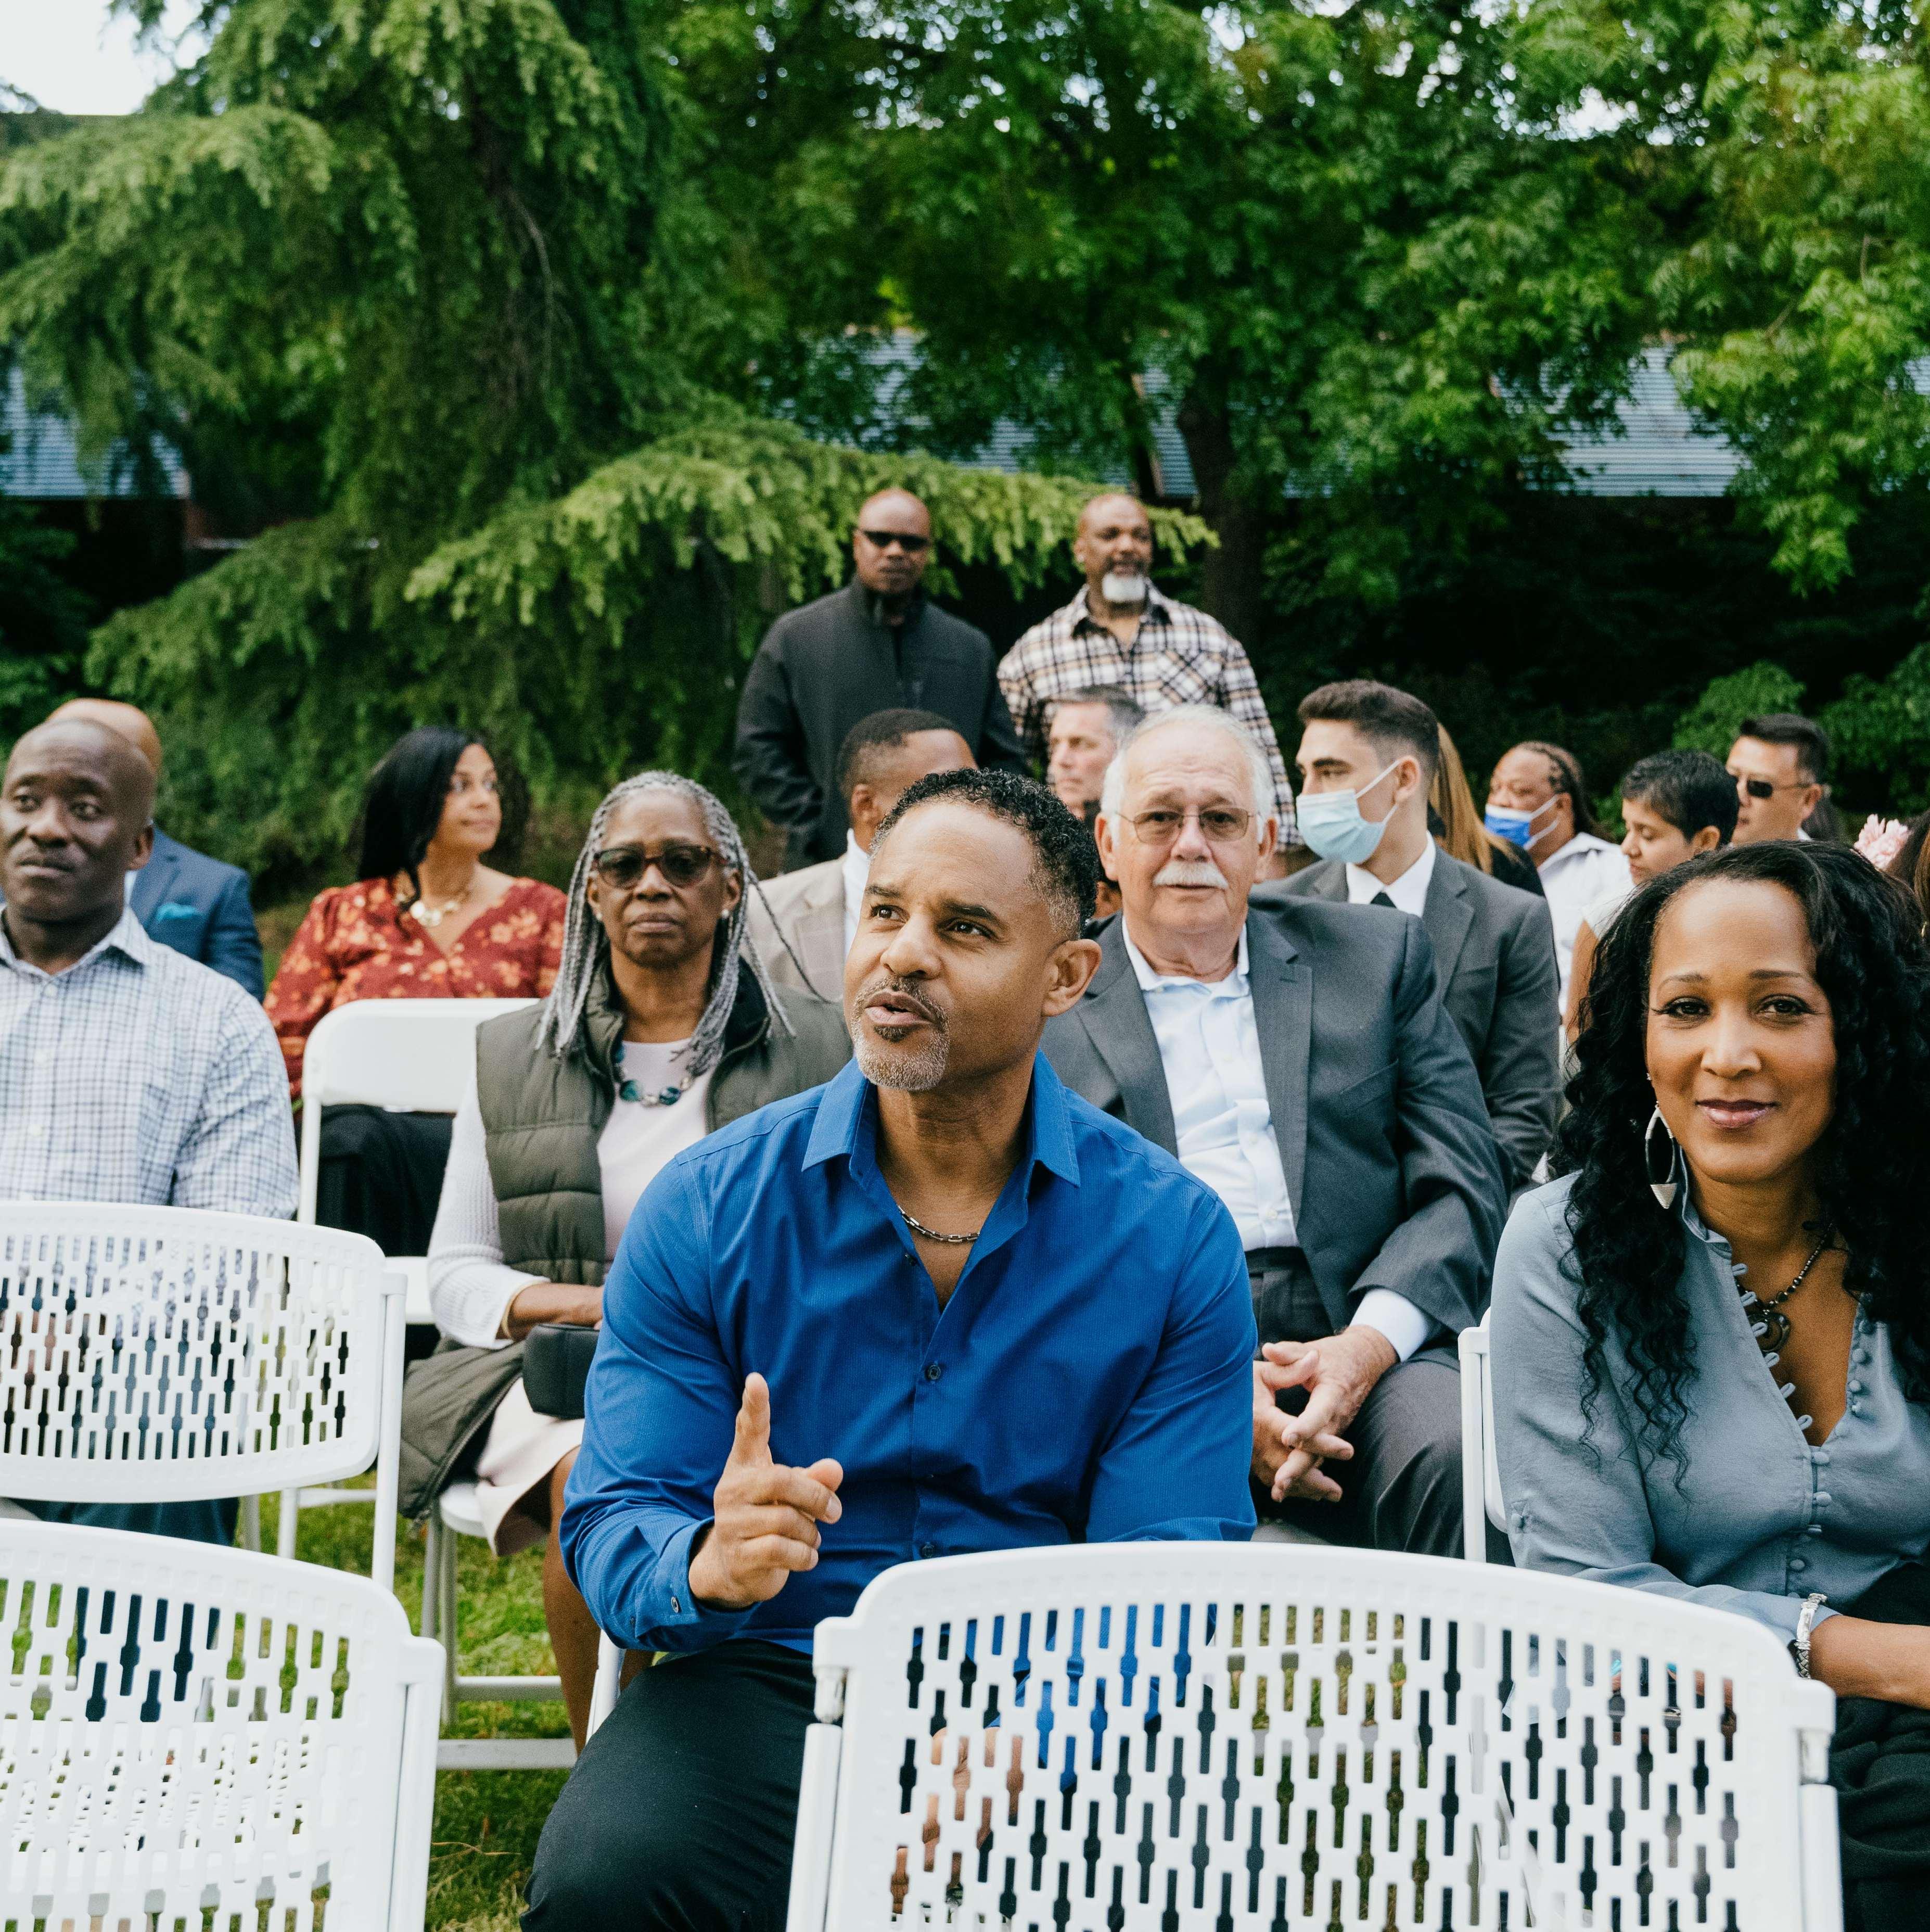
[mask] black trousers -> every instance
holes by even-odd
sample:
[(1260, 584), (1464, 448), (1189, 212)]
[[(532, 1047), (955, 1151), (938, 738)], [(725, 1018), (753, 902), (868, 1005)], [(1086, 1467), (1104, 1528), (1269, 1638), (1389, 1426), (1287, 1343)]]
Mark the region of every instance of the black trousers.
[(375, 1240), (387, 1255), (418, 1256), (427, 1252), (438, 1206), (454, 1121), (449, 1115), (392, 1112), (385, 1108), (357, 1105), (327, 1107), (323, 1112), (317, 1180), (316, 1220), (320, 1225), (359, 1232)]
[(766, 1642), (740, 1640), (688, 1658), (667, 1658), (637, 1676), (580, 1758), (541, 1833), (522, 1924), (527, 1932), (781, 1932), (785, 1919), (805, 1733), (813, 1718), (814, 1678), (807, 1655)]
[[(1444, 1342), (1418, 1350), (1383, 1376), (1344, 1434), (1355, 1453), (1350, 1460), (1326, 1466), (1344, 1493), (1337, 1504), (1294, 1498), (1278, 1503), (1257, 1483), (1253, 1485), (1254, 1505), (1261, 1520), (1290, 1522), (1329, 1540), (1356, 1546), (1451, 1556), (1463, 1554), (1459, 1370), (1455, 1348)], [(1303, 1254), (1296, 1249), (1265, 1250), (1248, 1256), (1256, 1323), (1262, 1342), (1314, 1340), (1335, 1331)], [(1510, 1562), (1505, 1538), (1490, 1533), (1489, 1560)], [(1283, 1391), (1280, 1406), (1296, 1414), (1305, 1404), (1302, 1390)]]
[[(1866, 1698), (1839, 1699), (1830, 1759), (1830, 1780), (1839, 1793), (1839, 1828), (1846, 1932), (1919, 1932), (1930, 1922), (1930, 1712)], [(1893, 1570), (1860, 1599), (1839, 1607), (1849, 1616), (1885, 1623), (1930, 1625), (1930, 1569), (1908, 1563)]]

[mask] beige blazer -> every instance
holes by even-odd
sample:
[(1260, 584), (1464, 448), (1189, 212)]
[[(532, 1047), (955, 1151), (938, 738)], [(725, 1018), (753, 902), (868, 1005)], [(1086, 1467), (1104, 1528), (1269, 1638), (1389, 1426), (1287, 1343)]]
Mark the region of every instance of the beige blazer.
[(841, 859), (833, 859), (761, 882), (752, 891), (748, 915), (748, 932), (775, 983), (814, 994), (843, 1010), (845, 910)]

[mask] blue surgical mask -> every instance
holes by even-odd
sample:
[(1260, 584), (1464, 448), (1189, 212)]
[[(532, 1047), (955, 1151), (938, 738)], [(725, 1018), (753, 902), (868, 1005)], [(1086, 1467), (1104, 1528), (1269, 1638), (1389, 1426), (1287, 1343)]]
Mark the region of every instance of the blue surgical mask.
[(1397, 767), (1398, 760), (1359, 790), (1302, 793), (1296, 806), (1299, 828), (1306, 844), (1320, 858), (1356, 865), (1364, 864), (1375, 852), (1384, 834), (1388, 820), (1368, 821), (1359, 811), (1359, 800)]
[(1536, 821), (1554, 811), (1560, 800), (1558, 794), (1533, 812), (1501, 806), (1490, 802), (1485, 809), (1484, 823), (1488, 832), (1525, 851), (1540, 834), (1535, 829)]

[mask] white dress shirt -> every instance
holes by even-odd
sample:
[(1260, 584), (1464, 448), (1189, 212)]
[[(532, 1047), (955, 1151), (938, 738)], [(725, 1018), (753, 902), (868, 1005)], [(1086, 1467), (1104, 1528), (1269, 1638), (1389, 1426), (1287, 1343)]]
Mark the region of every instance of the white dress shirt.
[(848, 956), (854, 939), (868, 877), (870, 860), (868, 853), (858, 844), (853, 833), (847, 828), (846, 847), (841, 860), (844, 891), (844, 932), (845, 953)]
[(1422, 917), (1435, 866), (1437, 847), (1431, 836), (1425, 840), (1422, 853), (1399, 877), (1391, 884), (1384, 883), (1365, 868), (1350, 864), (1345, 868), (1349, 902), (1357, 904), (1371, 903), (1377, 894), (1386, 893), (1395, 908), (1416, 918)]
[(1572, 955), (1578, 927), (1590, 908), (1618, 886), (1626, 891), (1632, 884), (1628, 861), (1620, 848), (1599, 837), (1585, 833), (1577, 835), (1539, 866), (1539, 875), (1553, 920), (1560, 980), (1560, 1010), (1566, 1012)]
[[(1158, 974), (1139, 951), (1122, 920), (1122, 934), (1161, 1055), (1175, 1128), (1178, 1158), (1188, 1171), (1213, 1189), (1230, 1211), (1247, 1250), (1298, 1246), (1295, 1220), (1266, 1090), (1244, 927), (1232, 972), (1217, 982)], [(1378, 1330), (1404, 1360), (1425, 1340), (1434, 1326), (1429, 1318), (1395, 1291), (1377, 1288), (1362, 1296), (1352, 1322)]]

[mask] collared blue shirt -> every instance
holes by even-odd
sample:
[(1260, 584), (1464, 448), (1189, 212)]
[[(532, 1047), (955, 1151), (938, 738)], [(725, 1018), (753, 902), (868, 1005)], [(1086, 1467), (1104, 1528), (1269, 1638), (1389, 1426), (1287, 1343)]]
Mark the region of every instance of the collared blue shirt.
[[(1089, 1539), (1241, 1540), (1250, 1533), (1251, 1364), (1257, 1342), (1243, 1249), (1224, 1205), (1167, 1154), (1067, 1091), (1042, 1056), (1036, 1059), (1023, 1151), (943, 1310), (877, 1165), (875, 1090), (853, 1064), (826, 1086), (761, 1109), (674, 1157), (645, 1192), (604, 1286), (603, 1331), (588, 1383), (585, 1432), (560, 1532), (565, 1562), (601, 1629), (628, 1647), (691, 1652), (739, 1635), (806, 1648), (819, 1619), (849, 1612), (866, 1582), (889, 1566), (922, 1558)], [(844, 1466), (842, 1519), (823, 1528), (820, 1564), (742, 1614), (699, 1610), (688, 1592), (689, 1556), (730, 1448), (745, 1376), (755, 1370), (770, 1383), (775, 1460), (802, 1467), (829, 1456)]]

